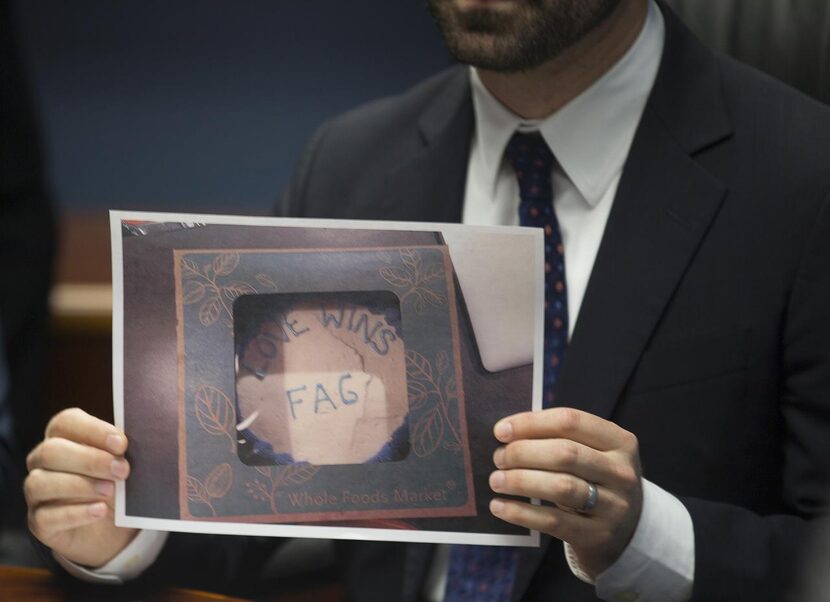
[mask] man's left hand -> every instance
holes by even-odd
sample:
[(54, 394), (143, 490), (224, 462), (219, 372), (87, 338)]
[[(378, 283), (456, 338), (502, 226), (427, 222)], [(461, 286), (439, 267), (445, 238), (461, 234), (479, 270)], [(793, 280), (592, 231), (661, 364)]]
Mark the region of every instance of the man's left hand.
[[(637, 526), (642, 506), (641, 470), (637, 437), (613, 423), (588, 413), (569, 408), (555, 408), (536, 412), (523, 412), (500, 420), (494, 427), (495, 437), (504, 444), (493, 455), (497, 469), (490, 477), (490, 486), (496, 493), (540, 499), (544, 504), (537, 505), (496, 497), (490, 504), (491, 513), (507, 522), (546, 533), (570, 544), (577, 556), (581, 568), (595, 577), (615, 563), (628, 544)], [(596, 487), (596, 503), (588, 510), (590, 483)]]

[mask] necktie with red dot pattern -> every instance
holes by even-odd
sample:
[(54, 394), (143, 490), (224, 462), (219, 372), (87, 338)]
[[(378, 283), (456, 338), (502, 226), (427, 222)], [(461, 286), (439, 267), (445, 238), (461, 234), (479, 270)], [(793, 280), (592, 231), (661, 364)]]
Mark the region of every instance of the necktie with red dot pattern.
[(513, 135), (506, 148), (505, 157), (514, 169), (519, 185), (520, 197), (519, 214), (521, 226), (541, 227), (544, 231), (545, 287), (543, 396), (543, 408), (553, 407), (560, 366), (567, 348), (568, 312), (565, 276), (564, 252), (561, 233), (553, 206), (552, 180), (551, 176), (554, 160), (553, 154), (547, 144), (539, 133), (517, 133)]
[[(543, 393), (543, 407), (548, 408), (553, 406), (559, 369), (567, 344), (567, 306), (564, 257), (561, 233), (553, 208), (551, 178), (554, 159), (551, 151), (540, 134), (515, 133), (508, 144), (504, 155), (515, 171), (519, 185), (520, 199), (519, 211), (520, 225), (544, 228), (545, 270), (545, 301)], [(479, 602), (495, 602), (509, 599), (512, 591), (518, 560), (517, 548), (498, 546), (472, 546), (454, 545), (451, 551), (445, 602), (458, 602), (472, 600)]]

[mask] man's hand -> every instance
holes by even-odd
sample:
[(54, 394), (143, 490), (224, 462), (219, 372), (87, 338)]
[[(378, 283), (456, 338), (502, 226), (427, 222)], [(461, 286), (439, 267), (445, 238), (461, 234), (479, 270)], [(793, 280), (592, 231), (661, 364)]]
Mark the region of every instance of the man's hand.
[[(637, 526), (642, 506), (641, 468), (636, 436), (613, 423), (581, 411), (568, 408), (556, 408), (537, 412), (519, 413), (499, 421), (494, 428), (495, 437), (505, 445), (496, 450), (493, 461), (498, 469), (490, 476), (490, 484), (494, 492), (540, 499), (543, 506), (495, 497), (489, 506), (494, 515), (508, 522), (545, 533), (569, 543), (577, 555), (581, 568), (593, 576), (602, 573), (617, 560), (629, 542)], [(589, 500), (589, 483), (595, 484), (597, 491), (596, 503), (590, 510), (582, 512)]]
[(98, 419), (77, 408), (62, 411), (53, 417), (47, 426), (44, 440), (34, 448), (27, 458), (28, 475), (24, 483), (24, 491), (28, 507), (28, 521), (30, 530), (43, 543), (73, 562), (95, 568), (102, 566), (124, 548), (138, 534), (136, 529), (115, 528), (113, 516), (114, 481), (126, 479), (129, 473), (129, 465), (123, 456), (127, 448), (127, 437), (112, 425)]

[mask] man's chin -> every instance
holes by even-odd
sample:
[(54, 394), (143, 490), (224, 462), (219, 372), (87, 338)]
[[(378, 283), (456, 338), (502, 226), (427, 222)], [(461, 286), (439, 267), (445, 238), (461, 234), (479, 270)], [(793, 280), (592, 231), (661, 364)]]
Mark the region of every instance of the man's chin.
[(461, 63), (470, 65), (474, 67), (490, 71), (509, 73), (523, 71), (533, 66), (514, 56), (509, 52), (505, 52), (505, 48), (510, 48), (502, 37), (482, 34), (467, 34), (457, 41), (457, 45), (450, 50), (457, 60)]
[(516, 30), (521, 29), (518, 11), (494, 11), (487, 8), (475, 8), (458, 11), (455, 18), (458, 35), (476, 35), (483, 36), (482, 43), (489, 41), (483, 37), (491, 37), (494, 41), (500, 37), (505, 38), (505, 43), (510, 42), (507, 38), (516, 38)]
[(429, 7), (443, 34), (449, 50), (460, 62), (495, 71), (508, 72), (522, 72), (531, 70), (553, 59), (578, 41), (610, 15), (622, 0), (428, 0)]
[(514, 10), (523, 3), (516, 0), (456, 0), (455, 5), (457, 9), (462, 11), (471, 10), (487, 10), (495, 12), (504, 12)]

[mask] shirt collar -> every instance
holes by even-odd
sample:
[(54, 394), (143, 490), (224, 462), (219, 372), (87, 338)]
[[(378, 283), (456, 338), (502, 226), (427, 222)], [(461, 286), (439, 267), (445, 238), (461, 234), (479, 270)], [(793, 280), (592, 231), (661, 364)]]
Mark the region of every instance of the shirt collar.
[(658, 70), (664, 42), (665, 26), (660, 9), (650, 0), (647, 17), (638, 37), (623, 57), (587, 89), (553, 114), (541, 120), (525, 120), (513, 113), (498, 101), (484, 86), (475, 69), (471, 68), (471, 82), (477, 140), (488, 176), (487, 189), (494, 191), (505, 148), (515, 130), (527, 131), (538, 130), (548, 144), (561, 167), (589, 205), (596, 206), (614, 177), (621, 171)]

